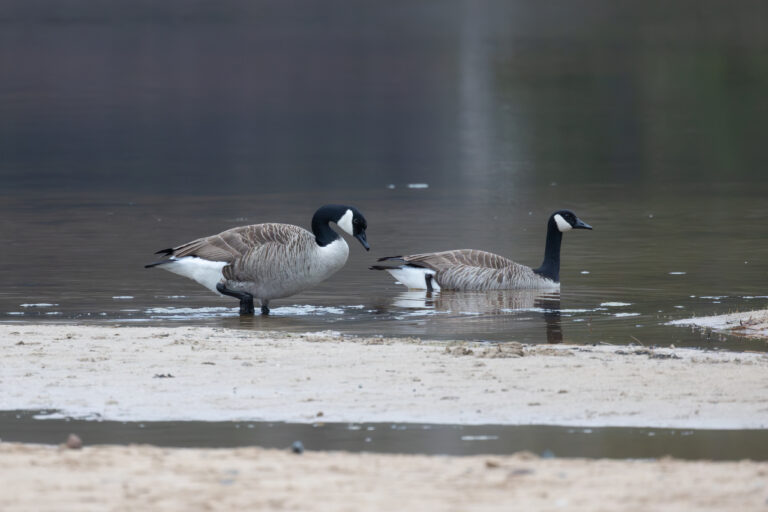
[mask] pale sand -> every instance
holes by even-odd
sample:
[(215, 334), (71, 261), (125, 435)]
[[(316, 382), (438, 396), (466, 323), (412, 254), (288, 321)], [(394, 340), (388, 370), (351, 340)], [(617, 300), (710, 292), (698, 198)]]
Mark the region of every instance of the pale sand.
[(690, 326), (727, 332), (730, 334), (759, 338), (764, 338), (768, 339), (768, 309), (752, 311), (733, 313), (721, 315), (704, 317), (698, 317), (676, 320), (667, 323), (669, 325)]
[(768, 507), (768, 463), (743, 462), (626, 461), (569, 459), (541, 459), (529, 455), (452, 457), (306, 452), (302, 455), (257, 448), (221, 449), (168, 449), (145, 446), (95, 446), (73, 451), (54, 447), (6, 443), (0, 445), (1, 510), (5, 512), (28, 511), (213, 511), (218, 510), (387, 511), (404, 510), (423, 511), (560, 510), (609, 511), (765, 511)]
[(637, 426), (691, 428), (766, 428), (768, 421), (768, 354), (715, 352), (676, 348), (650, 350), (642, 347), (604, 346), (593, 347), (451, 344), (392, 339), (344, 337), (330, 334), (299, 335), (191, 327), (167, 328), (0, 324), (0, 410), (29, 409), (59, 409), (66, 415), (121, 420), (234, 420), (312, 422), (322, 413), (323, 422), (414, 422), (460, 424), (541, 424), (587, 426)]

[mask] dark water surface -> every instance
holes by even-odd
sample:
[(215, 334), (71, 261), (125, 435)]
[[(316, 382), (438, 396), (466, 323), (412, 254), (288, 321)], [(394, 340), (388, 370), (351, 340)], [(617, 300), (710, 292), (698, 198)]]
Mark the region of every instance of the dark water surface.
[[(132, 325), (200, 325), (304, 332), (330, 329), (355, 334), (497, 341), (654, 344), (765, 351), (767, 343), (664, 326), (669, 319), (762, 308), (768, 306), (768, 94), (768, 37), (765, 2), (583, 0), (578, 2), (492, 1), (290, 2), (173, 0), (106, 3), (94, 0), (6, 0), (0, 14), (0, 322), (85, 322)], [(348, 265), (316, 289), (275, 302), (272, 317), (238, 318), (235, 302), (219, 298), (190, 281), (143, 265), (154, 260), (153, 251), (242, 224), (270, 221), (308, 225), (316, 206), (332, 202), (356, 204), (369, 220), (370, 254), (352, 240)], [(518, 292), (424, 294), (404, 290), (387, 275), (366, 270), (377, 256), (460, 248), (486, 249), (534, 266), (542, 260), (546, 217), (558, 208), (570, 208), (596, 229), (565, 234), (560, 297)], [(690, 439), (711, 439), (699, 432)]]
[[(0, 215), (13, 219), (15, 235), (4, 248), (4, 286), (0, 293), (0, 317), (4, 321), (78, 321), (140, 325), (202, 325), (304, 332), (330, 329), (354, 334), (526, 342), (631, 343), (766, 350), (766, 343), (719, 336), (664, 325), (669, 319), (766, 307), (765, 275), (768, 270), (768, 246), (763, 242), (768, 208), (760, 190), (744, 185), (698, 187), (694, 196), (672, 186), (649, 197), (623, 200), (629, 186), (590, 185), (518, 189), (511, 185), (482, 193), (441, 189), (368, 189), (328, 200), (353, 198), (369, 218), (370, 254), (351, 239), (348, 266), (321, 286), (290, 298), (274, 301), (271, 317), (239, 318), (236, 301), (217, 297), (195, 283), (157, 269), (143, 269), (143, 264), (154, 260), (153, 251), (235, 225), (265, 220), (284, 221), (306, 226), (314, 208), (315, 193), (262, 194), (256, 202), (252, 196), (202, 197), (137, 197), (131, 202), (86, 199), (70, 196), (34, 200), (34, 208), (18, 197), (4, 201)], [(484, 248), (536, 266), (543, 255), (544, 228), (549, 211), (533, 203), (572, 206), (595, 230), (569, 232), (564, 236), (561, 296), (526, 291), (426, 293), (406, 290), (385, 273), (367, 270), (376, 256), (464, 247)], [(725, 207), (710, 215), (700, 205), (715, 202)], [(562, 196), (577, 194), (578, 203)]]
[(445, 455), (509, 454), (526, 450), (543, 456), (601, 458), (657, 458), (668, 456), (685, 459), (732, 460), (768, 460), (768, 430), (715, 430), (636, 428), (582, 428), (533, 425), (518, 426), (498, 425), (454, 425), (397, 423), (327, 423), (305, 424), (250, 422), (129, 422), (52, 419), (33, 420), (34, 412), (22, 411), (0, 412), (0, 439), (7, 442), (24, 442), (48, 444), (59, 444), (65, 441), (69, 433), (77, 433), (86, 445), (103, 444), (149, 444), (172, 447), (203, 447), (212, 448), (254, 446), (286, 449), (299, 440), (307, 450), (340, 450), (354, 452), (402, 453)]

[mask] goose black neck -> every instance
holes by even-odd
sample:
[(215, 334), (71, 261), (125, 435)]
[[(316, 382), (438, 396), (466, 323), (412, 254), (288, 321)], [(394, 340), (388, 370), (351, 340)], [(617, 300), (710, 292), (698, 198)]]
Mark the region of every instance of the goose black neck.
[(545, 278), (547, 278), (559, 283), (560, 253), (562, 237), (562, 232), (558, 229), (554, 218), (550, 218), (548, 225), (544, 259), (540, 267), (533, 271)]
[(335, 205), (327, 205), (318, 209), (313, 216), (311, 225), (317, 244), (322, 247), (326, 246), (339, 238), (339, 236), (328, 224), (333, 220), (339, 218), (340, 214), (338, 210), (342, 208)]

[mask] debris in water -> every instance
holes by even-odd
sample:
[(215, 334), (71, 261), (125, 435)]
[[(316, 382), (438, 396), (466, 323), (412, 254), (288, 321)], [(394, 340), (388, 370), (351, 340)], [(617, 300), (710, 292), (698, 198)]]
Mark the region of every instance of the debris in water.
[(302, 454), (304, 451), (304, 447), (302, 442), (300, 441), (295, 441), (292, 445), (291, 449), (294, 454)]

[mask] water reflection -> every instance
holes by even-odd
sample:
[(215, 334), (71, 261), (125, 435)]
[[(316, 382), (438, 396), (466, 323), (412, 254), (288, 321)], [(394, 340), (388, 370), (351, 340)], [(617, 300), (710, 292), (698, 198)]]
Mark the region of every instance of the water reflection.
[(513, 314), (519, 312), (542, 312), (548, 343), (562, 343), (563, 339), (561, 320), (561, 301), (559, 292), (548, 290), (495, 290), (479, 292), (475, 291), (450, 291), (432, 292), (420, 290), (410, 290), (395, 297), (392, 303), (393, 307), (414, 311), (425, 315), (439, 313), (457, 315), (488, 316)]

